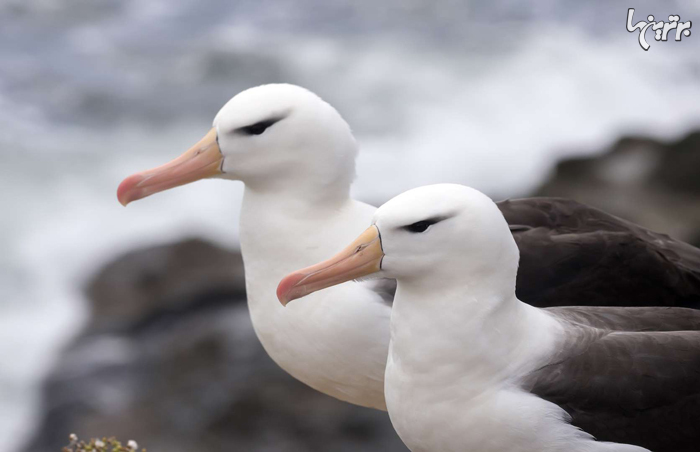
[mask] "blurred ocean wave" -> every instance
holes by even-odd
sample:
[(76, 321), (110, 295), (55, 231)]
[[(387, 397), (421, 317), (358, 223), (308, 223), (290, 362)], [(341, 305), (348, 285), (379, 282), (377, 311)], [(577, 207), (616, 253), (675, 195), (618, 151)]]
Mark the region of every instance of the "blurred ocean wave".
[[(150, 198), (123, 209), (116, 201), (115, 190), (123, 176), (161, 163), (179, 154), (207, 131), (216, 112), (230, 96), (250, 86), (273, 82), (289, 82), (308, 87), (336, 106), (354, 129), (361, 147), (356, 195), (376, 204), (401, 191), (420, 184), (449, 181), (467, 183), (496, 197), (525, 195), (536, 187), (560, 158), (607, 147), (621, 135), (641, 132), (661, 138), (675, 138), (700, 124), (700, 38), (694, 34), (680, 42), (654, 43), (647, 53), (624, 28), (627, 6), (604, 2), (504, 2), (413, 1), (365, 2), (308, 0), (300, 1), (149, 0), (101, 1), (7, 0), (0, 2), (0, 233), (0, 354), (6, 358), (0, 366), (0, 437), (9, 438), (0, 447), (13, 451), (31, 428), (37, 413), (37, 386), (58, 350), (86, 318), (82, 288), (87, 277), (103, 263), (124, 250), (192, 235), (205, 236), (229, 247), (236, 247), (240, 184), (207, 181)], [(684, 19), (700, 20), (700, 7), (696, 1), (656, 2), (648, 0), (634, 5), (641, 14), (679, 14)]]

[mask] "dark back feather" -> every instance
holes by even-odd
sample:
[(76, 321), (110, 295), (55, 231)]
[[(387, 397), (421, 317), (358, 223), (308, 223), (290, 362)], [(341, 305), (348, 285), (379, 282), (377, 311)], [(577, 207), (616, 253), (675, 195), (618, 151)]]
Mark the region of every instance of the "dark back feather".
[(550, 362), (528, 376), (524, 383), (525, 389), (562, 407), (572, 417), (572, 424), (591, 434), (599, 440), (626, 443), (642, 446), (656, 452), (690, 452), (700, 450), (700, 331), (700, 311), (680, 308), (553, 308), (547, 310), (565, 325), (570, 333), (561, 353), (552, 357)]
[(652, 232), (640, 226), (571, 200), (555, 198), (527, 198), (499, 202), (498, 206), (510, 225), (521, 255), (516, 291), (521, 300), (538, 307), (569, 305), (578, 306), (675, 306), (700, 309), (700, 249), (662, 234)]

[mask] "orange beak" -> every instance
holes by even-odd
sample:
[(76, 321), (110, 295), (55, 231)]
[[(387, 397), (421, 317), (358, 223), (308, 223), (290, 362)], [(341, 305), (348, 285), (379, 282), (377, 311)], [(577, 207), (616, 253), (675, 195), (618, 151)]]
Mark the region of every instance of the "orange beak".
[(186, 184), (205, 178), (213, 177), (222, 173), (221, 167), (223, 162), (223, 157), (217, 142), (217, 133), (213, 127), (200, 141), (179, 157), (164, 165), (129, 176), (118, 187), (117, 196), (120, 203), (125, 206), (131, 202), (171, 188)]
[(373, 225), (366, 230), (353, 242), (340, 252), (328, 260), (301, 270), (294, 272), (282, 279), (277, 288), (277, 297), (284, 307), (290, 301), (305, 296), (322, 289), (377, 272), (381, 269), (381, 263), (384, 255), (378, 228)]

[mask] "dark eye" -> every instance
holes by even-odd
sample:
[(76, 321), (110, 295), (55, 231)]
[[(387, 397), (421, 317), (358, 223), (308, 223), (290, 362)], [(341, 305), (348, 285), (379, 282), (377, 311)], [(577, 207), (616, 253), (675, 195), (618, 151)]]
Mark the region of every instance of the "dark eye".
[(447, 215), (445, 216), (440, 216), (431, 218), (424, 220), (419, 221), (412, 224), (401, 227), (400, 229), (403, 229), (412, 233), (421, 233), (426, 231), (429, 227), (433, 225), (449, 218), (454, 215)]
[(260, 135), (265, 132), (266, 129), (281, 119), (279, 117), (274, 119), (270, 119), (258, 122), (254, 124), (247, 126), (242, 127), (236, 130), (238, 132), (247, 135)]
[(426, 231), (431, 225), (435, 223), (435, 221), (429, 220), (423, 220), (403, 227), (403, 229), (413, 233), (421, 233)]

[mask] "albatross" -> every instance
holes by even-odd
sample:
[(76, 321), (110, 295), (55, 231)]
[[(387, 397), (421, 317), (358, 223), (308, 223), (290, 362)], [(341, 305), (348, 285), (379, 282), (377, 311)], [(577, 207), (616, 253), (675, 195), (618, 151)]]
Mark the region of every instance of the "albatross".
[(283, 305), (318, 290), (368, 275), (396, 278), (398, 285), (391, 317), (391, 339), (385, 377), (385, 395), (391, 421), (402, 440), (414, 452), (604, 452), (683, 452), (698, 451), (700, 442), (700, 311), (683, 308), (560, 307), (540, 309), (521, 302), (515, 294), (519, 251), (502, 213), (486, 195), (462, 185), (443, 184), (423, 187), (403, 193), (378, 209), (369, 228), (345, 249), (328, 260), (288, 275), (279, 283), (278, 296)]
[[(348, 125), (333, 107), (308, 90), (288, 84), (273, 84), (248, 89), (235, 96), (216, 114), (212, 129), (183, 155), (160, 167), (134, 174), (122, 181), (116, 194), (123, 205), (158, 192), (209, 177), (241, 181), (245, 186), (240, 216), (240, 240), (251, 319), (257, 335), (268, 354), (288, 373), (311, 387), (339, 399), (362, 406), (384, 409), (384, 373), (389, 341), (389, 322), (395, 287), (391, 280), (343, 284), (310, 296), (283, 310), (274, 294), (280, 278), (292, 271), (319, 261), (337, 251), (337, 244), (349, 241), (367, 226), (376, 208), (349, 197), (358, 147)], [(521, 270), (517, 288), (522, 300), (537, 306), (574, 305), (637, 305), (700, 306), (700, 250), (569, 200), (540, 198), (506, 201), (498, 204), (509, 222), (522, 254)]]

